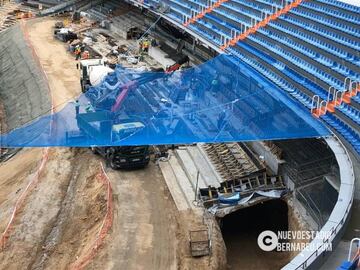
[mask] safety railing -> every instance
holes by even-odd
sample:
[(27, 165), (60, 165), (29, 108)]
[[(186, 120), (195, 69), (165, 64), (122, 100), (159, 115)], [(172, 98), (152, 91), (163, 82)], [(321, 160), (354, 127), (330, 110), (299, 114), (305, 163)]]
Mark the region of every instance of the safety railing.
[[(291, 4), (286, 4), (286, 0), (282, 2), (286, 5), (281, 9), (277, 10), (279, 9), (277, 7), (273, 7), (275, 8), (275, 13), (268, 15), (266, 12), (262, 13), (264, 17), (264, 19), (258, 22), (255, 19), (252, 19), (252, 23), (250, 23), (254, 26), (249, 27), (244, 25), (245, 31), (233, 38), (229, 41), (224, 43), (220, 48), (224, 50), (230, 46), (234, 46), (238, 41), (246, 39), (250, 34), (255, 33), (258, 29), (267, 26), (270, 21), (275, 20), (282, 15), (285, 14), (292, 9), (300, 5), (303, 1), (304, 0), (294, 0), (296, 1), (289, 3)], [(253, 20), (256, 22), (254, 24)]]
[(322, 100), (322, 102), (317, 94), (312, 97), (312, 105), (311, 112), (314, 116), (319, 117), (327, 113), (328, 111), (334, 113), (336, 107), (341, 105), (343, 102), (348, 104), (351, 102), (351, 98), (357, 95), (358, 92), (360, 92), (360, 81), (355, 81), (351, 80), (348, 76), (344, 81), (344, 89), (339, 90), (332, 86), (329, 87), (328, 92), (327, 100)]
[(211, 12), (216, 8), (220, 7), (223, 3), (227, 2), (229, 0), (220, 0), (216, 1), (212, 0), (208, 0), (208, 2), (207, 7), (201, 6), (201, 10), (199, 11), (191, 10), (190, 18), (184, 15), (183, 22), (184, 20), (183, 24), (186, 28), (189, 24), (193, 23), (197, 20), (203, 18), (206, 14)]

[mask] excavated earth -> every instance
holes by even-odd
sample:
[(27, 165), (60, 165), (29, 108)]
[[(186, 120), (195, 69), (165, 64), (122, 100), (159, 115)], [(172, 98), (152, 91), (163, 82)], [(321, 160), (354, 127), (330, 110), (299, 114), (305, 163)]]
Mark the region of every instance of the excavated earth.
[[(0, 269), (70, 269), (73, 264), (80, 261), (93, 246), (106, 213), (106, 187), (98, 180), (101, 158), (93, 155), (88, 149), (52, 148), (48, 150), (48, 158), (38, 177), (36, 177), (46, 149), (33, 148), (23, 150), (5, 162), (0, 163), (0, 234), (4, 231), (10, 219), (16, 202), (31, 181), (37, 178), (37, 184), (28, 193), (15, 217), (4, 249), (0, 250)], [(113, 189), (114, 217), (112, 227), (100, 250), (85, 268), (94, 269), (224, 269), (226, 264), (225, 247), (218, 227), (214, 225), (213, 248), (212, 256), (195, 259), (191, 257), (189, 247), (189, 231), (201, 225), (202, 217), (193, 212), (178, 212), (159, 168), (154, 162), (145, 169), (132, 171), (116, 171), (106, 168)], [(51, 100), (56, 112), (80, 94), (79, 75), (74, 57), (67, 52), (66, 45), (53, 38), (53, 26), (57, 20), (50, 18), (44, 18), (27, 21), (22, 28), (18, 25), (0, 33), (0, 63), (0, 99), (4, 107), (5, 117), (8, 131), (49, 112), (51, 108)], [(27, 33), (28, 39), (24, 39), (23, 30)]]

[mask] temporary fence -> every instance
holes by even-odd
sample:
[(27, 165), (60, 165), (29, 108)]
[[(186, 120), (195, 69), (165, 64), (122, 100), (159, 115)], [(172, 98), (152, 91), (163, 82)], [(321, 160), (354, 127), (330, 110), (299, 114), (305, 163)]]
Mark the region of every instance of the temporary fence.
[(71, 265), (70, 270), (78, 270), (83, 269), (93, 260), (97, 253), (99, 249), (103, 244), (106, 236), (111, 228), (113, 223), (113, 212), (114, 210), (112, 198), (112, 189), (110, 181), (106, 173), (102, 164), (101, 165), (101, 172), (98, 176), (99, 181), (101, 181), (106, 188), (107, 194), (106, 196), (107, 200), (106, 214), (99, 231), (95, 241), (87, 252), (84, 256), (80, 257)]

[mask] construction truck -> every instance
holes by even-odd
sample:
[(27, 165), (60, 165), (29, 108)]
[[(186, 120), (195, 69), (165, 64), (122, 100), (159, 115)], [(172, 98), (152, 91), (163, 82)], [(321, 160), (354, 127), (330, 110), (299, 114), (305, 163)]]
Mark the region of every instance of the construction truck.
[(133, 169), (144, 168), (149, 164), (150, 158), (149, 150), (149, 146), (143, 145), (145, 146), (126, 146), (116, 147), (110, 146), (112, 147), (92, 147), (91, 149), (93, 153), (98, 154), (105, 158), (106, 162), (111, 168), (115, 170), (122, 169)]
[[(111, 142), (115, 144), (123, 139), (132, 135), (145, 127), (141, 122), (133, 122), (125, 121), (121, 123), (116, 123), (112, 120), (110, 112), (104, 111), (95, 111), (91, 112), (78, 113), (76, 116), (77, 125), (79, 129), (78, 133), (67, 134), (67, 138), (73, 142), (76, 140), (80, 142), (88, 140), (95, 140), (101, 142)], [(113, 169), (132, 169), (143, 168), (147, 166), (150, 160), (149, 146), (143, 145), (138, 146), (95, 146), (91, 147), (92, 152), (100, 155), (105, 158), (107, 164)]]
[(80, 70), (80, 82), (81, 88), (83, 93), (85, 93), (90, 86), (95, 86), (99, 84), (109, 73), (113, 71), (114, 70), (105, 65), (105, 61), (102, 59), (88, 59), (86, 60), (81, 60), (78, 67)]

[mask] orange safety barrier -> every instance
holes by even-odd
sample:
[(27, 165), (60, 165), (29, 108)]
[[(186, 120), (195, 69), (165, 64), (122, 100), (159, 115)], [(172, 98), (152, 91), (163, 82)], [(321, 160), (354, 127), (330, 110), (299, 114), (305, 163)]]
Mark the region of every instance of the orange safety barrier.
[(106, 186), (107, 190), (107, 209), (106, 214), (100, 229), (97, 237), (91, 247), (85, 255), (77, 259), (70, 267), (71, 270), (78, 270), (83, 269), (93, 260), (97, 253), (100, 247), (104, 244), (104, 240), (106, 236), (111, 228), (113, 223), (113, 211), (112, 190), (111, 183), (106, 173), (101, 162), (101, 172), (98, 176), (99, 181), (103, 182), (104, 186)]
[[(49, 156), (49, 148), (45, 148), (43, 152), (42, 158), (40, 164), (40, 165), (35, 174), (31, 179), (25, 189), (17, 200), (16, 202), (9, 221), (4, 231), (1, 236), (0, 241), (0, 250), (4, 250), (6, 246), (7, 241), (10, 235), (11, 230), (16, 217), (19, 211), (23, 207), (26, 198), (37, 184), (39, 182), (40, 176), (44, 169), (45, 165), (48, 160)], [(33, 58), (37, 64), (38, 64), (43, 75), (49, 92), (49, 96), (51, 97), (51, 114), (55, 113), (54, 112), (53, 98), (50, 89), (47, 76), (45, 72), (38, 56), (30, 40), (24, 24), (24, 20), (20, 21), (20, 26), (24, 36), (25, 41), (32, 52)], [(53, 127), (53, 123), (51, 120), (51, 130)]]
[(183, 24), (186, 28), (189, 24), (196, 22), (195, 21), (202, 18), (208, 13), (212, 12), (213, 10), (214, 9), (220, 7), (221, 5), (222, 4), (228, 1), (229, 0), (219, 0), (212, 5), (208, 7), (204, 10), (195, 16), (191, 18), (186, 22)]
[(313, 110), (313, 116), (317, 117), (318, 118), (323, 115), (324, 115), (328, 112), (334, 113), (336, 107), (341, 105), (343, 102), (347, 104), (349, 104), (351, 103), (351, 99), (352, 97), (357, 95), (358, 92), (360, 92), (360, 85), (359, 85), (351, 91), (347, 91), (343, 96), (344, 97), (338, 98), (336, 99), (327, 103), (326, 106), (321, 107), (318, 109)]
[(1, 236), (0, 241), (0, 250), (4, 250), (6, 246), (7, 241), (10, 235), (11, 229), (15, 219), (20, 209), (24, 206), (24, 202), (29, 193), (31, 192), (38, 182), (40, 178), (40, 176), (43, 171), (49, 155), (49, 148), (44, 148), (42, 159), (40, 165), (35, 174), (31, 179), (31, 180), (28, 184), (25, 189), (17, 200), (16, 202), (9, 221), (4, 231)]
[(293, 8), (294, 8), (300, 5), (304, 0), (295, 0), (295, 1), (287, 5), (282, 9), (271, 15), (267, 17), (263, 20), (256, 24), (252, 27), (247, 30), (234, 38), (227, 43), (220, 47), (222, 51), (223, 50), (230, 46), (234, 46), (238, 41), (243, 40), (248, 36), (251, 34), (256, 32), (259, 28), (264, 27), (270, 22), (270, 21), (275, 20), (282, 15), (285, 14)]

